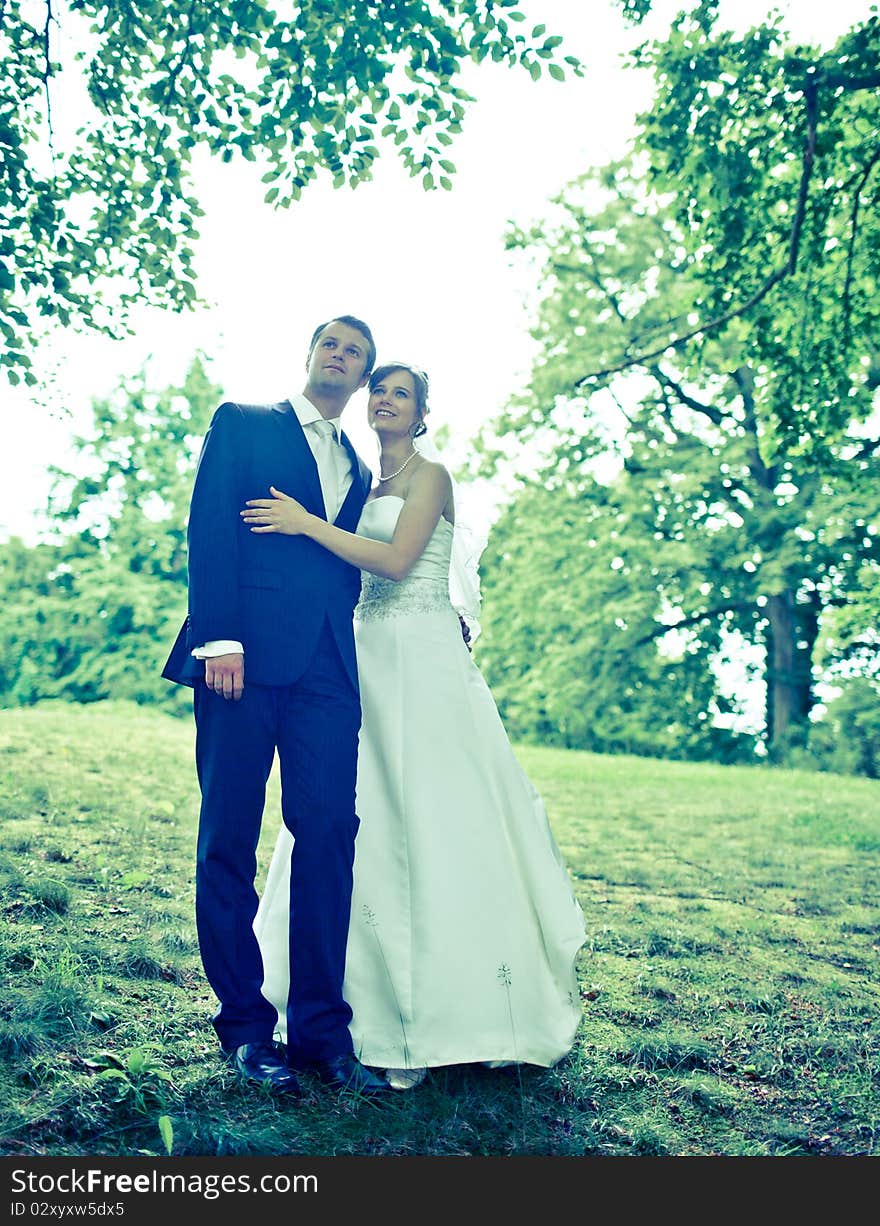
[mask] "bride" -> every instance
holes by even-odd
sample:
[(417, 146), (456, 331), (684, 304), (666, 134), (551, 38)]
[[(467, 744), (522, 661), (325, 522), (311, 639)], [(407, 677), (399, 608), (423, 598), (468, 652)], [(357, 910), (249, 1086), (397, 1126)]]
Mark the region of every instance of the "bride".
[[(400, 1090), (419, 1083), (428, 1068), (468, 1062), (554, 1064), (572, 1048), (581, 1013), (574, 962), (585, 937), (583, 918), (540, 798), (514, 756), (490, 691), (471, 658), (450, 593), (450, 562), (456, 537), (453, 486), (447, 470), (417, 449), (414, 440), (425, 433), (428, 382), (422, 371), (395, 362), (376, 368), (369, 381), (368, 422), (380, 440), (380, 476), (366, 503), (356, 533), (348, 533), (307, 512), (298, 502), (273, 488), (271, 499), (251, 500), (240, 514), (252, 531), (302, 534), (362, 570), (362, 592), (354, 620), (362, 705), (357, 784), (358, 832), (344, 994), (354, 1013), (350, 1028), (360, 1062), (385, 1071), (390, 1084)], [(288, 886), (292, 836), (282, 824), (254, 925), (264, 963), (263, 994), (276, 1006), (283, 1040), (288, 983)]]

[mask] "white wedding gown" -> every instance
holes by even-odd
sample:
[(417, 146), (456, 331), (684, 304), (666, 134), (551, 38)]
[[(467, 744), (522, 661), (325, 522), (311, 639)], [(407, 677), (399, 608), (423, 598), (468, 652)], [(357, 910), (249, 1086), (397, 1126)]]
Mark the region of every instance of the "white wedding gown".
[[(361, 598), (354, 615), (363, 718), (359, 747), (357, 809), (361, 822), (356, 841), (353, 897), (343, 996), (354, 1010), (351, 1031), (356, 1055), (368, 1066), (394, 1069), (509, 1060), (549, 1067), (571, 1050), (581, 1015), (575, 961), (585, 935), (583, 918), (540, 798), (516, 760), (490, 692), (465, 645), (447, 590), (453, 527), (442, 517), (419, 560), (405, 580), (396, 583), (364, 572)], [(284, 1039), (288, 977), (287, 914), (291, 835), (282, 825), (254, 926), (264, 961), (263, 995), (278, 1009), (280, 1038)], [(390, 494), (366, 502), (357, 533), (389, 542), (404, 501)]]

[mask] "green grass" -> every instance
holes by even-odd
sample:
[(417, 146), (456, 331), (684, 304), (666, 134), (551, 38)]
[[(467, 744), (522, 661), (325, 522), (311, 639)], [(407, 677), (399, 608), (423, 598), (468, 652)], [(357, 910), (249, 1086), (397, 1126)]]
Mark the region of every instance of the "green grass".
[[(202, 977), (193, 918), (193, 868), (197, 807), (192, 724), (129, 703), (80, 707), (47, 702), (32, 709), (0, 711), (0, 898), (5, 921), (0, 936), (0, 1153), (7, 1155), (275, 1154), (506, 1155), (867, 1155), (880, 1153), (877, 954), (880, 949), (880, 783), (864, 779), (789, 771), (667, 762), (521, 747), (519, 758), (544, 797), (586, 915), (588, 936), (579, 964), (584, 1016), (575, 1050), (555, 1069), (492, 1070), (466, 1066), (434, 1071), (419, 1089), (377, 1104), (340, 1098), (306, 1079), (304, 1101), (288, 1105), (239, 1084), (219, 1059), (210, 1019), (215, 1002)], [(277, 779), (273, 775), (260, 858), (266, 869), (278, 821)]]

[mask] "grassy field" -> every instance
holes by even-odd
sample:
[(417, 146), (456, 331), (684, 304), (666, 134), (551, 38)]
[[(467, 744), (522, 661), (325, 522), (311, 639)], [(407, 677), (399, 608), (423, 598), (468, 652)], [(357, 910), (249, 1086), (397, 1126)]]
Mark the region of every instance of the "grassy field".
[[(544, 797), (586, 915), (589, 936), (579, 962), (584, 1017), (575, 1050), (556, 1069), (489, 1070), (464, 1066), (434, 1071), (419, 1089), (378, 1105), (337, 1096), (307, 1078), (305, 1100), (290, 1106), (238, 1083), (220, 1061), (209, 1020), (215, 1004), (202, 976), (193, 921), (193, 863), (197, 806), (191, 724), (134, 705), (105, 703), (83, 708), (50, 702), (34, 708), (0, 711), (0, 869), (4, 923), (0, 940), (0, 1153), (7, 1155), (670, 1155), (877, 1155), (880, 1112), (877, 955), (880, 941), (880, 783), (863, 779), (756, 768), (718, 767), (522, 747), (518, 756)], [(260, 856), (265, 869), (279, 818), (274, 776)]]

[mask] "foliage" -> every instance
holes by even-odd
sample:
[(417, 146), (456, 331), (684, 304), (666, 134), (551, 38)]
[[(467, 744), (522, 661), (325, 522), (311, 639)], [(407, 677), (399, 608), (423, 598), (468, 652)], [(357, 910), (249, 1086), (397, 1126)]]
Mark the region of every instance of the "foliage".
[(0, 546), (0, 700), (10, 704), (30, 704), (44, 698), (60, 697), (87, 702), (111, 696), (183, 707), (187, 699), (159, 676), (186, 609), (186, 519), (197, 450), (219, 395), (199, 358), (188, 371), (183, 386), (155, 393), (148, 389), (145, 376), (125, 382), (110, 399), (95, 402), (93, 432), (74, 440), (77, 472), (56, 471), (52, 503), (57, 539), (29, 548), (17, 539)]
[[(9, 815), (0, 832), (0, 961), (5, 987), (0, 1012), (0, 1152), (11, 1157), (125, 1155), (173, 1151), (174, 1155), (507, 1156), (876, 1155), (880, 1047), (876, 1003), (878, 869), (877, 782), (786, 770), (602, 756), (543, 748), (517, 751), (524, 769), (543, 797), (587, 920), (588, 941), (578, 962), (584, 1020), (571, 1055), (554, 1068), (486, 1069), (474, 1064), (433, 1070), (421, 1087), (377, 1105), (341, 1098), (304, 1073), (304, 1098), (291, 1106), (241, 1085), (220, 1057), (210, 1019), (216, 1005), (199, 964), (193, 901), (193, 862), (198, 806), (191, 728), (159, 711), (119, 702), (83, 705), (49, 702), (25, 710), (0, 712), (0, 804)], [(257, 860), (263, 880), (281, 819), (278, 775), (273, 771)], [(71, 893), (68, 911), (33, 913), (28, 900), (46, 878), (57, 878)], [(145, 947), (153, 954), (148, 974), (137, 953)]]
[(674, 343), (691, 371), (705, 361), (706, 341), (742, 314), (748, 329), (748, 360), (754, 374), (756, 404), (768, 427), (762, 454), (772, 460), (778, 443), (786, 453), (822, 462), (851, 423), (867, 417), (880, 378), (878, 270), (880, 266), (880, 233), (877, 222), (880, 104), (880, 17), (873, 15), (842, 36), (830, 51), (788, 45), (779, 15), (739, 37), (716, 27), (717, 0), (702, 0), (691, 14), (680, 14), (666, 39), (639, 48), (634, 61), (653, 70), (657, 91), (650, 111), (642, 117), (638, 146), (647, 158), (650, 189), (670, 197), (689, 266), (699, 265), (690, 309), (654, 333), (629, 334), (624, 359)]
[[(823, 637), (819, 645), (819, 661), (831, 674), (846, 677), (855, 673), (876, 678), (880, 675), (880, 568), (872, 552), (862, 560), (847, 588), (845, 598), (836, 602), (823, 620)], [(877, 532), (876, 521), (866, 525), (866, 533), (874, 537)]]
[(804, 765), (816, 764), (822, 769), (839, 773), (863, 774), (874, 779), (880, 778), (880, 690), (876, 683), (865, 677), (854, 677), (844, 682), (838, 696), (831, 701), (823, 718), (812, 731), (809, 742), (809, 756)]
[(506, 725), (517, 738), (600, 752), (731, 761), (748, 759), (754, 751), (754, 736), (733, 733), (718, 716), (740, 714), (738, 705), (724, 694), (710, 661), (721, 649), (722, 624), (707, 624), (700, 635), (677, 639), (671, 633), (660, 652), (656, 649), (658, 592), (664, 584), (665, 598), (689, 576), (694, 550), (689, 542), (670, 541), (665, 549), (647, 535), (640, 539), (629, 523), (638, 494), (621, 481), (607, 486), (586, 478), (575, 487), (530, 485), (518, 495), (493, 529), (483, 560), (483, 633), (476, 646), (478, 662), (491, 685)]
[[(173, 1079), (169, 1071), (162, 1066), (160, 1053), (156, 1055), (140, 1048), (118, 1054), (113, 1051), (98, 1052), (89, 1062), (89, 1067), (96, 1071), (95, 1084), (107, 1084), (110, 1099), (117, 1105), (123, 1105), (133, 1114), (153, 1115), (165, 1107), (167, 1087), (171, 1085)], [(167, 1120), (168, 1116), (163, 1115), (158, 1118)]]
[(4, 153), (0, 189), (0, 328), (8, 350), (4, 364), (9, 380), (35, 382), (29, 354), (41, 317), (119, 334), (132, 304), (143, 302), (183, 310), (196, 300), (192, 249), (202, 211), (190, 185), (193, 160), (200, 150), (228, 162), (240, 158), (261, 164), (268, 202), (287, 207), (324, 170), (339, 186), (368, 180), (384, 139), (427, 189), (450, 187), (455, 168), (447, 155), (471, 97), (458, 82), (463, 63), (488, 59), (523, 67), (537, 80), (545, 69), (557, 80), (581, 68), (539, 24), (528, 30), (514, 0), (460, 0), (435, 6), (422, 0), (303, 0), (291, 9), (265, 0), (182, 6), (174, 0), (143, 0), (136, 6), (97, 0), (68, 0), (62, 19), (50, 0), (1, 0), (0, 11), (0, 144)]
[[(765, 741), (777, 759), (807, 738), (819, 661), (877, 658), (871, 618), (879, 558), (878, 436), (868, 416), (874, 396), (870, 362), (877, 335), (880, 227), (865, 203), (875, 153), (864, 134), (880, 123), (879, 101), (856, 88), (825, 98), (822, 123), (833, 123), (834, 139), (817, 140), (814, 163), (828, 189), (809, 195), (800, 227), (800, 260), (746, 311), (732, 310), (759, 286), (790, 228), (804, 132), (802, 110), (782, 96), (793, 62), (774, 23), (739, 40), (713, 29), (703, 4), (694, 18), (681, 17), (666, 43), (640, 53), (658, 70), (658, 107), (643, 119), (639, 157), (578, 179), (555, 203), (548, 218), (530, 230), (512, 229), (509, 244), (531, 262), (543, 288), (532, 332), (540, 346), (528, 389), (506, 410), (484, 443), (487, 469), (502, 472), (514, 439), (541, 447), (548, 466), (495, 528), (486, 561), (486, 630), (479, 654), (523, 735), (561, 737), (562, 743), (614, 747), (605, 737), (622, 704), (631, 703), (624, 743), (647, 752), (729, 753), (711, 740), (735, 713), (724, 655), (748, 646), (766, 689)], [(864, 44), (880, 38), (874, 19), (842, 39), (831, 57), (861, 70)], [(669, 346), (669, 321), (695, 334), (687, 344)], [(546, 598), (520, 602), (519, 592), (546, 586)], [(699, 320), (728, 318), (701, 332)], [(583, 739), (567, 739), (574, 720)]]

